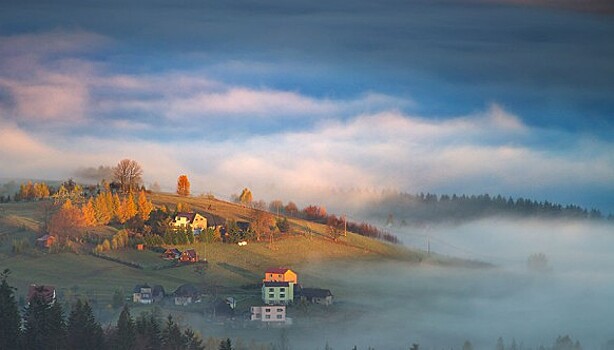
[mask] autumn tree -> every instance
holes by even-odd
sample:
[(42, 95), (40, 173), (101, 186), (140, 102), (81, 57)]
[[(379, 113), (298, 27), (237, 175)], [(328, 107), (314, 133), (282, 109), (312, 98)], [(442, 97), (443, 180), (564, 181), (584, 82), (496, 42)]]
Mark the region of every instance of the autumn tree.
[(87, 203), (82, 206), (81, 211), (82, 211), (83, 225), (87, 227), (96, 226), (97, 222), (96, 216), (96, 212), (94, 206), (94, 202), (92, 198), (90, 198)]
[(119, 219), (120, 223), (124, 223), (136, 215), (138, 211), (132, 195), (127, 195), (129, 196), (124, 197), (121, 203), (119, 214)]
[(103, 194), (97, 196), (93, 202), (93, 204), (96, 220), (99, 225), (107, 225), (111, 220), (113, 215), (112, 210), (110, 210), (108, 206), (108, 202)]
[(139, 194), (137, 202), (138, 212), (139, 215), (143, 221), (147, 221), (149, 218), (150, 214), (153, 209), (153, 204), (149, 201), (148, 200), (146, 196), (145, 191), (141, 190)]
[(290, 201), (284, 208), (284, 212), (288, 215), (292, 216), (296, 216), (298, 212), (298, 208), (296, 204), (294, 202)]
[(190, 194), (190, 183), (188, 179), (187, 175), (180, 175), (177, 181), (177, 194), (183, 196), (189, 196)]
[(76, 237), (79, 233), (79, 228), (83, 226), (83, 220), (82, 213), (80, 209), (72, 205), (71, 200), (67, 200), (62, 206), (60, 210), (53, 215), (48, 226), (48, 231), (50, 235), (67, 238), (72, 237)]
[(243, 189), (242, 192), (239, 197), (239, 200), (241, 204), (248, 206), (250, 205), (253, 199), (253, 197), (252, 193), (249, 188), (247, 188), (247, 187)]
[(269, 203), (269, 211), (270, 211), (279, 215), (280, 211), (284, 210), (283, 209), (283, 204), (281, 200), (274, 200)]
[(124, 192), (128, 192), (137, 190), (142, 180), (143, 171), (140, 165), (136, 161), (128, 159), (122, 159), (113, 169), (114, 175), (114, 179), (120, 184), (120, 189)]
[(262, 211), (258, 211), (255, 218), (251, 223), (250, 226), (252, 230), (255, 234), (257, 241), (260, 241), (262, 236), (267, 236), (271, 234), (274, 230), (276, 226), (276, 222), (274, 217), (268, 213)]

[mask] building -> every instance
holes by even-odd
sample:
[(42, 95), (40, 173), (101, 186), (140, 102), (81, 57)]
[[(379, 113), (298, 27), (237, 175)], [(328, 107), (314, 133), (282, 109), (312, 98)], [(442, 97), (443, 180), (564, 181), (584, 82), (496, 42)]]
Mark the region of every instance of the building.
[(301, 300), (301, 301), (308, 302), (316, 304), (326, 305), (327, 306), (333, 304), (333, 296), (330, 290), (326, 289), (312, 288), (302, 288), (298, 294)]
[(285, 323), (287, 321), (286, 314), (286, 306), (252, 306), (250, 319), (253, 321), (270, 322), (281, 322)]
[(182, 254), (182, 252), (176, 248), (168, 248), (170, 249), (166, 249), (163, 254), (164, 259), (171, 260), (176, 260), (180, 258)]
[(199, 233), (207, 228), (207, 218), (197, 213), (191, 212), (180, 212), (174, 217), (173, 225), (178, 228), (181, 227), (185, 227), (189, 225), (194, 231)]
[(28, 291), (27, 299), (29, 303), (36, 298), (40, 298), (46, 304), (51, 304), (55, 303), (56, 299), (56, 291), (55, 287), (47, 285), (42, 285), (30, 284)]
[(56, 237), (51, 235), (46, 234), (41, 237), (37, 239), (36, 240), (36, 246), (42, 249), (48, 249), (55, 243), (56, 239)]
[(197, 252), (193, 249), (188, 249), (181, 253), (179, 260), (182, 262), (186, 262), (193, 263), (198, 262), (199, 258)]
[(270, 268), (265, 271), (265, 275), (264, 282), (289, 282), (294, 284), (298, 283), (298, 279), (297, 274), (290, 269), (286, 268)]
[(294, 297), (294, 283), (290, 282), (264, 282), (262, 288), (262, 299), (265, 304), (270, 305), (286, 305), (292, 302)]
[(178, 287), (173, 294), (174, 301), (175, 305), (187, 306), (187, 305), (200, 302), (201, 293), (199, 289), (195, 286), (191, 284), (185, 284)]
[(133, 303), (149, 304), (153, 303), (153, 291), (151, 287), (147, 284), (143, 284), (139, 285), (136, 285), (133, 291)]

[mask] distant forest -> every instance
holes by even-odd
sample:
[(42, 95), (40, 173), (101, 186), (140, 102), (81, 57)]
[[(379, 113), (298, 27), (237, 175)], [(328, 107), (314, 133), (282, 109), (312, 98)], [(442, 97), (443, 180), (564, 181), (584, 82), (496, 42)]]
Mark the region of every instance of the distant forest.
[(475, 195), (438, 195), (427, 193), (414, 194), (402, 193), (390, 194), (390, 193), (377, 200), (363, 213), (371, 217), (386, 218), (386, 225), (407, 225), (424, 224), (434, 222), (458, 222), (467, 221), (494, 216), (522, 217), (558, 218), (596, 220), (607, 220), (614, 221), (614, 217), (611, 213), (606, 217), (597, 209), (587, 209), (574, 204), (563, 205), (547, 201), (539, 201), (522, 198), (514, 199), (510, 197), (506, 198), (500, 195), (492, 196), (487, 194)]

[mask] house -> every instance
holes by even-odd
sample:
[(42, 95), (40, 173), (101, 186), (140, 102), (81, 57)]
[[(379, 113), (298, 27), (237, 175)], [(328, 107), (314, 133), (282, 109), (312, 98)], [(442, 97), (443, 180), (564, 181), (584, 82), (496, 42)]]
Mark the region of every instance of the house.
[(264, 282), (262, 288), (262, 299), (265, 304), (270, 305), (286, 305), (292, 302), (294, 297), (294, 283), (290, 282)]
[(164, 298), (166, 295), (166, 293), (164, 287), (160, 285), (155, 285), (154, 287), (153, 285), (152, 293), (153, 301), (156, 302), (161, 302)]
[(181, 227), (185, 227), (189, 225), (194, 231), (199, 233), (203, 230), (207, 228), (207, 218), (197, 213), (193, 212), (178, 212), (174, 219), (173, 224), (177, 228)]
[(200, 302), (200, 298), (201, 294), (200, 290), (195, 286), (191, 284), (185, 284), (178, 287), (173, 294), (174, 300), (175, 305), (187, 306), (187, 305)]
[(55, 303), (56, 299), (56, 292), (55, 287), (47, 285), (42, 285), (30, 284), (28, 291), (27, 299), (29, 303), (36, 298), (40, 298), (45, 304), (51, 304)]
[(182, 254), (182, 252), (176, 248), (168, 248), (170, 249), (166, 249), (163, 254), (164, 259), (169, 260), (176, 260), (180, 258)]
[(312, 288), (302, 288), (298, 294), (302, 302), (303, 301), (308, 302), (316, 304), (326, 305), (327, 306), (333, 304), (333, 296), (330, 290), (326, 289)]
[(265, 275), (264, 282), (290, 282), (295, 284), (299, 282), (298, 281), (297, 274), (291, 270), (287, 268), (270, 268), (265, 271)]
[(48, 249), (55, 243), (56, 239), (56, 237), (48, 234), (46, 234), (41, 237), (37, 239), (36, 240), (36, 246), (42, 249)]
[(251, 315), (250, 317), (251, 321), (270, 322), (286, 322), (286, 306), (251, 306)]
[(198, 262), (199, 258), (197, 252), (193, 249), (188, 249), (181, 253), (179, 260), (182, 262), (186, 262), (193, 263)]
[(153, 303), (153, 291), (151, 287), (147, 284), (144, 284), (140, 285), (136, 285), (133, 291), (133, 303), (149, 304)]

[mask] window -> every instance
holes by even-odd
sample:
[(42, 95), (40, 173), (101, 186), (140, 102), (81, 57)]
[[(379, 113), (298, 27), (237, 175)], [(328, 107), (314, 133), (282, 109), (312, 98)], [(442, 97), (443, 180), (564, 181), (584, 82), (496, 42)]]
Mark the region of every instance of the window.
[(265, 315), (265, 319), (270, 319), (271, 317), (271, 315)]
[(277, 315), (277, 317), (276, 315), (277, 319), (282, 319), (282, 315)]
[(269, 292), (273, 292), (274, 290), (274, 288), (269, 288)]
[(278, 307), (277, 312), (283, 312), (283, 308), (279, 308)]
[(274, 298), (274, 294), (269, 294), (269, 298)]
[(266, 312), (271, 312), (271, 309), (270, 308), (266, 308), (265, 311)]
[(281, 287), (283, 288), (280, 288), (280, 292), (285, 292), (285, 288)]
[(285, 294), (281, 293), (283, 294), (280, 294), (280, 298), (285, 298)]

